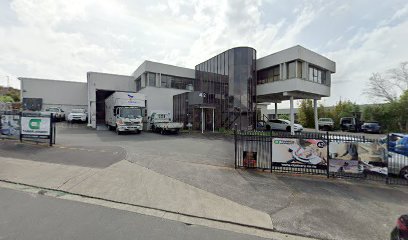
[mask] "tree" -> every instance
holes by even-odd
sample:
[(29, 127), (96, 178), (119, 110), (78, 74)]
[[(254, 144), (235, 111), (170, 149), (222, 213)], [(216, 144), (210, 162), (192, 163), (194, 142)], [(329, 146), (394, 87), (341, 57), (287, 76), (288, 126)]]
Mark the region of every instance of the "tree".
[(1, 96), (10, 96), (13, 100), (15, 102), (19, 102), (20, 100), (20, 90), (10, 87), (6, 87), (0, 86), (0, 93), (4, 95)]
[(371, 105), (364, 108), (363, 117), (364, 121), (378, 121), (382, 127), (384, 131), (408, 131), (408, 90), (406, 90), (399, 98), (392, 102), (388, 103)]
[(0, 102), (4, 102), (2, 103), (9, 102), (14, 102), (13, 98), (7, 95), (2, 95), (4, 96), (0, 96)]
[(339, 100), (341, 101), (337, 102), (335, 106), (330, 110), (329, 114), (330, 118), (332, 118), (335, 124), (335, 128), (338, 129), (339, 127), (340, 119), (343, 117), (348, 117), (355, 116), (357, 112), (356, 111), (356, 110), (359, 111), (359, 107), (354, 103), (348, 100), (344, 101)]
[(300, 101), (299, 106), (298, 119), (301, 125), (308, 128), (313, 128), (314, 126), (314, 114), (313, 101), (309, 99), (304, 99)]
[(391, 69), (387, 72), (389, 73), (393, 83), (395, 83), (395, 86), (399, 88), (399, 89), (403, 94), (407, 89), (408, 91), (408, 62), (403, 62), (398, 66), (400, 67)]
[(378, 73), (373, 73), (369, 79), (368, 84), (368, 88), (363, 92), (367, 95), (374, 99), (387, 102), (393, 102), (397, 100), (399, 95), (407, 90), (408, 90), (408, 62), (403, 62), (396, 68), (390, 69), (384, 74)]
[(399, 99), (394, 113), (398, 116), (398, 121), (399, 127), (401, 131), (408, 131), (408, 90), (406, 90), (401, 96)]

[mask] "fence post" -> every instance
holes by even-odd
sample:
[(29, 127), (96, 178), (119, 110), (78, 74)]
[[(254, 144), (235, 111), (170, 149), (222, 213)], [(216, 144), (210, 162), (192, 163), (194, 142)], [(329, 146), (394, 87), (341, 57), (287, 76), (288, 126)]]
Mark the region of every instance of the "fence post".
[(20, 131), (19, 138), (21, 144), (22, 141), (22, 122), (23, 112), (20, 112), (19, 124), (20, 126)]
[(56, 123), (53, 123), (53, 143), (55, 146), (56, 138)]
[(327, 149), (327, 169), (326, 167), (327, 174), (327, 178), (331, 177), (330, 176), (330, 172), (329, 170), (330, 164), (330, 154), (329, 150), (330, 144), (329, 132), (327, 131), (326, 130)]
[(270, 171), (272, 174), (272, 168), (273, 160), (272, 158), (273, 154), (273, 140), (272, 133), (272, 129), (270, 129), (270, 139), (271, 143), (270, 150)]
[(51, 113), (50, 118), (50, 129), (49, 142), (49, 146), (52, 146), (53, 140), (53, 130), (52, 126), (53, 120), (53, 113)]
[(387, 139), (386, 139), (387, 141), (386, 154), (385, 153), (386, 157), (385, 155), (387, 162), (387, 169), (386, 184), (389, 184), (389, 171), (390, 167), (389, 164), (390, 166), (389, 155), (389, 133), (387, 133)]
[(237, 166), (237, 123), (235, 123), (234, 130), (234, 149), (235, 147), (234, 155), (234, 159), (235, 161), (234, 166), (236, 170)]

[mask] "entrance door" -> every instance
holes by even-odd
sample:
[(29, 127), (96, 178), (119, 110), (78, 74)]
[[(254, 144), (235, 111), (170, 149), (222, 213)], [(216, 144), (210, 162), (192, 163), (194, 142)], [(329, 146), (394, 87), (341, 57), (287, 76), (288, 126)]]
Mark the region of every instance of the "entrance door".
[(193, 113), (193, 129), (195, 130), (199, 130), (201, 131), (203, 126), (202, 123), (204, 123), (204, 131), (212, 131), (213, 129), (213, 109), (211, 108), (194, 108)]
[(204, 111), (204, 131), (212, 131), (213, 129), (213, 109), (209, 108), (205, 108)]

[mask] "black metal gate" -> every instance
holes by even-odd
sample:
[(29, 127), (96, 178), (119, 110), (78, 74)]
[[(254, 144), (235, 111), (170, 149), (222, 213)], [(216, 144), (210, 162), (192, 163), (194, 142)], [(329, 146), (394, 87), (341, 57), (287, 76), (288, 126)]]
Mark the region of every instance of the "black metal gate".
[(367, 138), (361, 135), (354, 135), (314, 132), (296, 132), (293, 136), (289, 132), (267, 131), (247, 131), (235, 130), (234, 136), (235, 146), (235, 168), (254, 168), (276, 172), (324, 175), (328, 177), (343, 178), (356, 178), (368, 180), (381, 181), (388, 183), (399, 184), (408, 184), (408, 152), (398, 150), (398, 141), (394, 142), (390, 141), (389, 137), (381, 139)]

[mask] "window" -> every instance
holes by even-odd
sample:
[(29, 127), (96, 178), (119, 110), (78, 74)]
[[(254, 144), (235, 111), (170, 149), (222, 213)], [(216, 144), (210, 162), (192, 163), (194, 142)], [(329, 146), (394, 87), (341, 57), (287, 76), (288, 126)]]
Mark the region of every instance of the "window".
[(156, 77), (155, 75), (157, 74), (153, 73), (148, 73), (148, 86), (156, 86)]
[(159, 85), (163, 88), (170, 88), (171, 86), (171, 76), (165, 75), (161, 75), (161, 85)]
[(194, 81), (193, 79), (180, 77), (167, 75), (162, 74), (161, 77), (161, 87), (164, 88), (186, 89), (188, 88), (190, 89), (194, 89)]
[(297, 76), (298, 78), (302, 78), (302, 62), (298, 61), (297, 62)]
[(258, 81), (257, 79), (258, 84), (261, 84), (276, 81), (280, 80), (280, 69), (279, 65), (266, 69), (262, 70), (258, 72)]
[(292, 61), (294, 62), (290, 62), (286, 65), (288, 65), (287, 69), (287, 73), (288, 79), (293, 78), (297, 77), (296, 76), (296, 61)]
[(326, 84), (326, 71), (313, 66), (310, 66), (309, 69), (309, 80), (314, 82), (322, 84)]
[(136, 79), (135, 83), (136, 81), (136, 91), (142, 90), (141, 89), (141, 78), (139, 77), (140, 78)]

